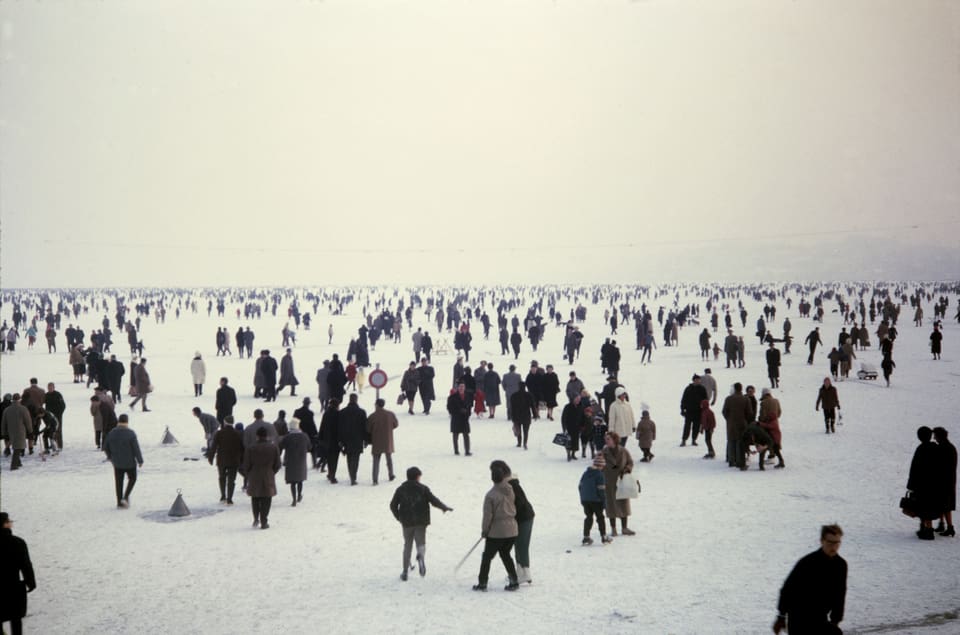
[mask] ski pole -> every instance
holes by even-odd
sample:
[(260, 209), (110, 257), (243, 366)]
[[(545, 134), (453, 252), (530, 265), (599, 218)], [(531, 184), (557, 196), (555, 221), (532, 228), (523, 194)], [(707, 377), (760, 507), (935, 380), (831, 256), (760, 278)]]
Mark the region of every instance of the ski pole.
[(470, 549), (467, 553), (455, 567), (453, 572), (456, 572), (465, 562), (484, 538), (482, 535), (478, 540)]

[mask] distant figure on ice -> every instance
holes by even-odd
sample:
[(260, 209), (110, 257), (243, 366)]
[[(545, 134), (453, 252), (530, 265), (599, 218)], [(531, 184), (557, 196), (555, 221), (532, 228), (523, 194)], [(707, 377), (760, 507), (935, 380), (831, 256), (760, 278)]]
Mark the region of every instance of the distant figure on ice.
[(205, 363), (201, 356), (201, 352), (197, 351), (190, 365), (190, 370), (192, 378), (194, 390), (194, 396), (197, 397), (202, 396), (203, 385), (205, 382), (206, 368)]
[(934, 324), (934, 328), (929, 338), (930, 342), (931, 351), (934, 360), (941, 360), (941, 354), (943, 334), (940, 329), (939, 321)]
[(825, 377), (822, 385), (819, 390), (815, 406), (816, 411), (823, 407), (826, 434), (835, 433), (836, 415), (836, 410), (840, 410), (840, 404), (836, 387), (832, 385), (830, 377)]

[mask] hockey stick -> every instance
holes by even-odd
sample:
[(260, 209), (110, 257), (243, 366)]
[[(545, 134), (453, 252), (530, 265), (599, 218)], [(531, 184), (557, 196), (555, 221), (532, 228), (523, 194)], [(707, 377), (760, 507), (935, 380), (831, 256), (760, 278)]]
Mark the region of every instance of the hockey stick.
[(464, 564), (469, 557), (484, 538), (482, 535), (478, 540), (470, 549), (467, 553), (459, 562), (454, 568), (454, 572), (458, 571), (460, 567)]

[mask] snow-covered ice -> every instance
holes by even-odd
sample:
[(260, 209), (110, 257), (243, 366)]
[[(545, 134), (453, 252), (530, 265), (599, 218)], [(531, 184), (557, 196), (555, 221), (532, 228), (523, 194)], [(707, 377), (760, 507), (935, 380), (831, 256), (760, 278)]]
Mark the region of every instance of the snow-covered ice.
[[(780, 300), (773, 330), (779, 335), (784, 316), (793, 321), (794, 353), (783, 357), (780, 398), (786, 470), (733, 470), (722, 460), (701, 460), (705, 447), (680, 447), (679, 398), (692, 373), (711, 367), (723, 394), (733, 382), (769, 385), (754, 325), (761, 305), (742, 295), (749, 314), (746, 328), (735, 328), (747, 342), (746, 369), (727, 370), (722, 359), (705, 363), (699, 359), (696, 325), (680, 330), (680, 347), (655, 349), (652, 364), (641, 366), (630, 325), (621, 326), (618, 340), (623, 356), (620, 377), (635, 404), (646, 402), (658, 427), (654, 462), (635, 466), (644, 491), (633, 507), (634, 537), (619, 537), (609, 546), (580, 547), (582, 517), (576, 486), (587, 461), (568, 462), (552, 441), (560, 422), (534, 421), (529, 451), (517, 449), (502, 407), (495, 420), (472, 419), (473, 457), (454, 456), (442, 400), (429, 417), (394, 406), (400, 374), (413, 356), (407, 327), (399, 344), (381, 340), (370, 354), (392, 377), (383, 395), (399, 418), (394, 459), (398, 481), (371, 486), (369, 452), (361, 457), (359, 486), (350, 488), (342, 460), (338, 486), (311, 470), (302, 503), (293, 509), (280, 472), (268, 532), (250, 529), (251, 511), (244, 495), (232, 509), (219, 506), (216, 470), (200, 458), (203, 430), (190, 411), (195, 404), (212, 413), (217, 377), (228, 376), (238, 393), (237, 419), (247, 424), (258, 407), (271, 422), (282, 407), (290, 416), (304, 395), (316, 397), (315, 369), (335, 351), (344, 358), (348, 341), (362, 321), (360, 301), (347, 306), (345, 315), (328, 316), (323, 305), (310, 330), (299, 329), (294, 355), (300, 388), (268, 405), (252, 397), (253, 360), (215, 357), (215, 328), (251, 325), (257, 350), (268, 347), (279, 360), (285, 304), (277, 317), (237, 320), (233, 303), (223, 319), (185, 310), (177, 320), (171, 308), (163, 325), (145, 317), (141, 330), (154, 386), (149, 413), (128, 410), (146, 459), (127, 511), (115, 508), (112, 468), (95, 449), (88, 401), (91, 391), (72, 381), (61, 332), (58, 354), (48, 354), (42, 336), (32, 351), (22, 339), (15, 354), (2, 356), (2, 392), (22, 391), (31, 376), (54, 382), (67, 400), (64, 453), (43, 462), (37, 454), (25, 457), (24, 470), (0, 473), (2, 504), (31, 550), (39, 587), (29, 596), (28, 633), (256, 633), (336, 629), (341, 632), (478, 633), (520, 631), (535, 633), (769, 633), (781, 583), (797, 559), (818, 547), (820, 525), (837, 521), (846, 532), (841, 553), (850, 565), (844, 631), (949, 633), (960, 630), (956, 618), (939, 625), (933, 616), (960, 611), (960, 545), (957, 538), (918, 542), (915, 523), (898, 510), (919, 425), (942, 425), (960, 440), (952, 398), (960, 381), (956, 294), (950, 296), (942, 361), (932, 361), (928, 350), (932, 305), (922, 328), (913, 327), (908, 305), (901, 314), (892, 382), (847, 380), (838, 384), (844, 424), (828, 436), (814, 403), (841, 320), (829, 301), (815, 366), (807, 366), (803, 339), (813, 325)], [(537, 512), (531, 548), (532, 583), (517, 593), (502, 592), (503, 567), (494, 561), (489, 593), (473, 593), (480, 549), (456, 573), (453, 568), (479, 536), (482, 497), (489, 486), (489, 462), (499, 457), (517, 473)], [(427, 535), (427, 575), (400, 582), (402, 536), (387, 503), (410, 465), (420, 466), (425, 483), (455, 512), (434, 511)], [(603, 386), (598, 349), (610, 330), (603, 323), (603, 308), (583, 300), (588, 309), (580, 358), (572, 367), (592, 392)], [(536, 354), (525, 341), (517, 369), (524, 375), (531, 359), (554, 364), (564, 386), (568, 365), (562, 358), (562, 330), (551, 324)], [(487, 341), (475, 322), (471, 363), (489, 359), (502, 374), (513, 359), (500, 355), (494, 327)], [(204, 397), (194, 399), (188, 364), (198, 349), (208, 364)], [(439, 398), (448, 389), (454, 355), (434, 355)], [(194, 516), (171, 522), (165, 515), (180, 489)], [(80, 320), (88, 334), (98, 326), (104, 312), (92, 311)], [(417, 310), (413, 321), (439, 339), (434, 323)], [(857, 357), (880, 366), (875, 334), (872, 348)], [(716, 446), (722, 452), (725, 436), (718, 400)], [(112, 349), (126, 363), (130, 356), (121, 333)], [(372, 411), (375, 391), (366, 388), (360, 406)], [(181, 444), (160, 445), (167, 425)], [(666, 297), (642, 299), (654, 309), (673, 300)], [(561, 297), (557, 309), (568, 315), (574, 300)], [(327, 324), (335, 327), (334, 345), (327, 345)], [(633, 439), (628, 447), (636, 460), (640, 454)]]

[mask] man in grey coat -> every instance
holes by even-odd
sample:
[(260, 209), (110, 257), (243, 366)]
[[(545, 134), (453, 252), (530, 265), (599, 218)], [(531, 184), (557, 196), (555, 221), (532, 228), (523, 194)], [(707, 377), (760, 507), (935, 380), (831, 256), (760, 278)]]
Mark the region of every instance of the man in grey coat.
[(19, 393), (13, 393), (10, 404), (3, 411), (3, 415), (0, 421), (0, 436), (8, 440), (12, 449), (10, 470), (15, 470), (20, 468), (22, 464), (21, 458), (26, 450), (28, 437), (33, 433), (33, 421), (28, 409), (21, 404), (21, 397)]
[(501, 386), (504, 392), (507, 409), (507, 418), (512, 421), (512, 417), (511, 396), (518, 391), (522, 378), (520, 374), (516, 372), (516, 366), (513, 364), (509, 364), (509, 371), (503, 375), (501, 382)]
[[(142, 466), (144, 462), (135, 432), (129, 428), (129, 422), (127, 414), (122, 414), (118, 416), (117, 426), (108, 433), (102, 447), (107, 459), (111, 461), (114, 467), (117, 508), (127, 508), (129, 504), (129, 497), (137, 479), (137, 468)], [(124, 491), (124, 480), (125, 475), (128, 481)]]
[(280, 470), (281, 464), (280, 454), (276, 444), (269, 441), (267, 427), (261, 427), (256, 430), (256, 435), (254, 443), (246, 448), (241, 471), (247, 480), (247, 492), (251, 497), (252, 510), (254, 519), (253, 528), (269, 529), (268, 518), (272, 500), (276, 493), (275, 474)]

